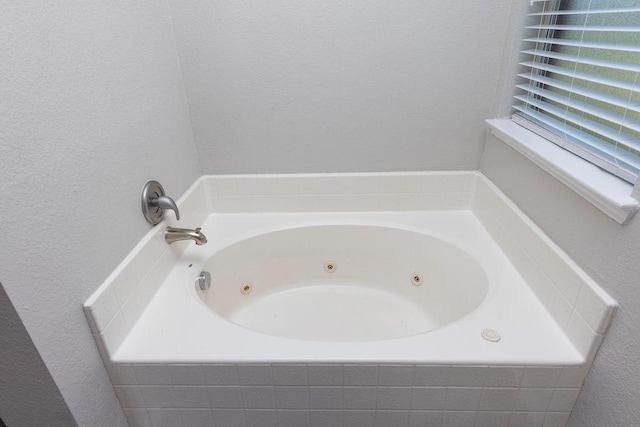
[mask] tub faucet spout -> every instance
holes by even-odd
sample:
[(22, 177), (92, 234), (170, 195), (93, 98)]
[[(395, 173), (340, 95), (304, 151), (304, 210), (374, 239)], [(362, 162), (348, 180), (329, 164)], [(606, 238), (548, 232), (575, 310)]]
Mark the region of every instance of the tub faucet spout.
[(165, 233), (165, 239), (166, 243), (170, 244), (178, 241), (187, 240), (192, 240), (198, 245), (203, 245), (207, 243), (207, 240), (205, 236), (201, 231), (201, 228), (191, 229), (177, 228), (171, 227), (167, 227)]

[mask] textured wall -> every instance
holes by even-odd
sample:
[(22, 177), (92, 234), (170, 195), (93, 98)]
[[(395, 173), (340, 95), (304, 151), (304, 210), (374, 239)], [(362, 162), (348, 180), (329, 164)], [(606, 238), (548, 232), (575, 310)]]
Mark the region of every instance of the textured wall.
[[(56, 385), (38, 353), (8, 297), (0, 283), (0, 414), (4, 423), (11, 426), (33, 426), (56, 425), (74, 426), (75, 422)], [(25, 402), (29, 402), (29, 406), (33, 407), (33, 402), (37, 402), (38, 410), (25, 410)], [(1, 421), (0, 426), (5, 427)]]
[(484, 128), (483, 120), (488, 118), (499, 73), (511, 2), (507, 0), (465, 1), (374, 0), (345, 2), (337, 0), (292, 2), (285, 0), (233, 2), (216, 0), (170, 0), (198, 152), (204, 173), (312, 172), (438, 170), (476, 169), (479, 163)]
[[(83, 426), (114, 426), (126, 423), (97, 351), (82, 310), (83, 303), (149, 229), (140, 212), (139, 192), (146, 179), (160, 179), (170, 195), (180, 195), (200, 175), (167, 4), (148, 0), (100, 2), (45, 2), (28, 0), (19, 2), (0, 1), (0, 182), (0, 280), (76, 421)], [(21, 411), (47, 411), (32, 401), (23, 401)], [(38, 375), (36, 371), (27, 370), (19, 375)]]
[(593, 278), (619, 302), (620, 307), (590, 372), (568, 424), (573, 427), (626, 426), (640, 425), (640, 408), (637, 403), (637, 393), (640, 382), (640, 366), (637, 362), (640, 351), (640, 338), (637, 332), (640, 328), (640, 293), (638, 289), (640, 242), (640, 217), (633, 218), (625, 228), (619, 225), (565, 186), (493, 136), (489, 136), (482, 161), (481, 170)]

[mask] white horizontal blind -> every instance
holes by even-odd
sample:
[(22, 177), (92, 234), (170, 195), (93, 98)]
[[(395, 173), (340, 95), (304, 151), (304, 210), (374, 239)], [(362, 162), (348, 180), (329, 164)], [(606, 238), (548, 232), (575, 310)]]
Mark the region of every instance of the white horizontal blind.
[(640, 0), (549, 0), (545, 1), (530, 1), (532, 11), (529, 16), (536, 23), (525, 27), (529, 33), (524, 40), (523, 63), (524, 72), (517, 74), (521, 79), (517, 87), (514, 121), (526, 127), (568, 150), (632, 183), (640, 173)]

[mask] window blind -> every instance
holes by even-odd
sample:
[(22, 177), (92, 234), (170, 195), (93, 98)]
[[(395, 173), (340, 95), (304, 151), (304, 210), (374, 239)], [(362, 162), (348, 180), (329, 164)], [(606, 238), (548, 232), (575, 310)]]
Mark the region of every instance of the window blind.
[(518, 74), (514, 121), (625, 180), (634, 183), (640, 172), (640, 0), (549, 0), (545, 1), (531, 1), (530, 25), (527, 26), (521, 65), (524, 71)]

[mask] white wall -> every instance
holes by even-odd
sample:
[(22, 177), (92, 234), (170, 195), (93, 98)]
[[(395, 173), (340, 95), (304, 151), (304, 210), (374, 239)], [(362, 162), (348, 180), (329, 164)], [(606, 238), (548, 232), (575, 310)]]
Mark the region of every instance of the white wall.
[[(0, 418), (7, 426), (28, 426), (61, 425), (72, 426), (75, 421), (56, 385), (4, 290), (0, 283)], [(33, 410), (33, 402), (37, 402), (37, 410)]]
[(484, 121), (489, 114), (500, 69), (511, 0), (466, 1), (382, 0), (341, 1), (337, 0), (292, 2), (287, 0), (233, 2), (217, 0), (170, 0), (199, 157), (204, 173), (221, 173), (379, 171), (477, 169), (482, 147)]
[(640, 366), (637, 361), (640, 350), (640, 288), (640, 216), (635, 217), (627, 226), (622, 227), (565, 186), (493, 136), (489, 136), (482, 160), (481, 170), (593, 278), (620, 303), (619, 310), (600, 350), (567, 426), (574, 427), (628, 426), (640, 425), (640, 407), (638, 403), (638, 390), (640, 386)]
[[(178, 196), (200, 175), (167, 3), (148, 0), (99, 2), (47, 2), (29, 0), (0, 2), (0, 172), (0, 280), (77, 423), (83, 426), (114, 426), (126, 424), (81, 309), (83, 303), (149, 229), (140, 212), (139, 192), (146, 179), (160, 179), (170, 195)], [(18, 411), (34, 411), (46, 418), (47, 406), (25, 399)], [(23, 376), (38, 376), (38, 367), (13, 366)], [(59, 424), (51, 418), (49, 425)]]

